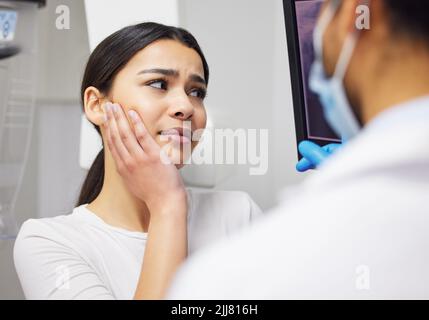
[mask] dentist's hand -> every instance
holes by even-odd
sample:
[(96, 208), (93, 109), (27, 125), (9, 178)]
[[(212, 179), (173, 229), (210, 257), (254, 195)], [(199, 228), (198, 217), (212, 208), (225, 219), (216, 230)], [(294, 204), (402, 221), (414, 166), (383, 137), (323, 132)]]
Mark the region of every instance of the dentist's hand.
[(304, 172), (312, 169), (316, 169), (321, 163), (333, 153), (341, 147), (341, 144), (329, 144), (325, 146), (321, 147), (314, 143), (310, 141), (303, 141), (299, 144), (298, 149), (303, 158), (298, 162), (296, 166), (296, 170), (300, 172)]
[(186, 193), (183, 181), (175, 165), (171, 163), (167, 163), (168, 157), (146, 129), (144, 124), (138, 113), (133, 110), (127, 112), (132, 123), (132, 129), (122, 107), (118, 104), (114, 104), (106, 103), (107, 120), (104, 124), (108, 146), (116, 165), (117, 170), (123, 179), (130, 191), (138, 198), (145, 202), (150, 211), (156, 212), (162, 206), (168, 203), (175, 203), (177, 211), (181, 211), (179, 204), (186, 205)]

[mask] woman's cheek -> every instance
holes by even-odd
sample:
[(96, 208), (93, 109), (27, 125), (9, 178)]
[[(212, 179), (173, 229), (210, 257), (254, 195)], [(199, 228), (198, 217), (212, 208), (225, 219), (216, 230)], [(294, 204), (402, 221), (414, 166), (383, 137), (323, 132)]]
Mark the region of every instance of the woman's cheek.
[[(154, 113), (151, 109), (156, 110), (156, 107), (151, 108), (143, 107), (136, 107), (135, 110), (137, 111), (141, 118), (147, 130), (155, 140), (156, 139), (159, 131), (160, 129), (157, 128), (156, 125), (159, 121), (160, 116)], [(143, 104), (146, 106), (150, 106), (152, 104), (148, 103)]]
[(206, 127), (207, 117), (207, 115), (204, 106), (203, 106), (196, 112), (195, 121), (195, 129), (203, 129)]

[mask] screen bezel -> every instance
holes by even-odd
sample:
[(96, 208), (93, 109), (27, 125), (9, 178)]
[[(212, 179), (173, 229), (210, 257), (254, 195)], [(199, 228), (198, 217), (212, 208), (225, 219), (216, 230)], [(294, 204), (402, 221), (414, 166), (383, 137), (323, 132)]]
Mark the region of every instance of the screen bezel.
[[(302, 68), (299, 43), (299, 39), (295, 6), (296, 0), (283, 0), (284, 15), (288, 50), (291, 81), (291, 84), (293, 103), (296, 137), (297, 147), (302, 140), (309, 140), (319, 145), (323, 146), (332, 143), (338, 143), (338, 141), (333, 140), (322, 140), (308, 137), (308, 130), (306, 118), (305, 100), (304, 91), (304, 85), (302, 75)], [(302, 157), (298, 151), (298, 158), (301, 159)]]

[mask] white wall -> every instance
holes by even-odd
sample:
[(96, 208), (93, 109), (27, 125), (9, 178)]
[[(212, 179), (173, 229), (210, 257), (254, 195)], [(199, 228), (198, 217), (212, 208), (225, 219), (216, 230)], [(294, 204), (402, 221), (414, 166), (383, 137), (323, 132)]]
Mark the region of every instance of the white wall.
[(178, 5), (177, 0), (142, 0), (85, 0), (85, 5), (90, 47), (92, 51), (98, 43), (115, 31), (120, 29), (125, 26), (147, 21), (152, 21), (172, 25), (178, 25)]

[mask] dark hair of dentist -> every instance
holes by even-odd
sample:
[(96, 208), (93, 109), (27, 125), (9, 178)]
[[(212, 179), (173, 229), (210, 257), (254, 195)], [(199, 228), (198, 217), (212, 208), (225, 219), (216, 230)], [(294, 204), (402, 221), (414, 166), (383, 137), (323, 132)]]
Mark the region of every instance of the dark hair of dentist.
[(392, 31), (417, 40), (422, 40), (428, 44), (429, 44), (429, 24), (427, 20), (427, 13), (429, 9), (429, 3), (425, 1), (415, 0), (399, 1), (401, 0), (388, 0), (384, 2), (386, 7), (387, 7)]
[[(196, 39), (187, 31), (181, 28), (149, 22), (130, 26), (122, 29), (114, 33), (99, 44), (89, 58), (83, 78), (81, 89), (81, 98), (83, 103), (85, 90), (90, 86), (96, 87), (102, 92), (107, 94), (111, 88), (114, 79), (118, 71), (122, 69), (135, 54), (149, 45), (158, 40), (167, 39), (175, 40), (188, 47), (196, 51), (200, 57), (203, 65), (205, 82), (208, 84), (209, 76), (209, 67), (202, 51)], [(100, 151), (92, 165), (82, 186), (77, 205), (88, 203), (94, 200), (102, 189), (104, 176), (104, 149)], [(94, 124), (95, 129), (100, 133), (99, 126)]]

